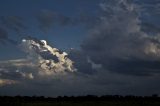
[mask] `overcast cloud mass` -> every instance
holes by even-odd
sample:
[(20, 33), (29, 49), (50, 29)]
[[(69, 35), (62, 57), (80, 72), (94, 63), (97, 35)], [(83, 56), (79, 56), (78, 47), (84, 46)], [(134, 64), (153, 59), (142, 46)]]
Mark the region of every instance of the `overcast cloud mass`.
[[(19, 1), (10, 4), (14, 7), (18, 5), (24, 6), (21, 11), (15, 8), (13, 13), (9, 8), (4, 11), (0, 9), (2, 13), (0, 17), (0, 95), (41, 95), (45, 96), (82, 95), (92, 94), (93, 95), (101, 95), (114, 94), (127, 95), (131, 94), (136, 95), (145, 95), (160, 94), (160, 86), (159, 82), (160, 68), (160, 0), (99, 0), (93, 0), (93, 2), (88, 0), (78, 0), (78, 2), (69, 0), (71, 4), (66, 4), (69, 3), (65, 1), (59, 2), (58, 0), (52, 1), (47, 1), (42, 0), (38, 1), (29, 1), (25, 4)], [(8, 5), (4, 0), (1, 4)], [(34, 6), (38, 8), (29, 8)]]

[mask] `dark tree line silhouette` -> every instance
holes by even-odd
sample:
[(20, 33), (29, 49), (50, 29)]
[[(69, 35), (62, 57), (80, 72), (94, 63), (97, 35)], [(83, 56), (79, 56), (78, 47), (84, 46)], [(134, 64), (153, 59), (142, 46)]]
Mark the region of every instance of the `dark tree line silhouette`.
[(108, 95), (98, 96), (94, 95), (78, 96), (63, 96), (53, 97), (35, 96), (0, 96), (0, 106), (43, 106), (64, 106), (69, 105), (67, 106), (73, 105), (77, 106), (82, 105), (92, 105), (97, 106), (95, 105), (104, 106), (114, 106), (118, 104), (120, 105), (118, 106), (124, 105), (122, 106), (126, 106), (130, 105), (133, 106), (134, 103), (135, 105), (136, 106), (160, 106), (160, 97), (156, 94), (155, 94), (151, 96), (137, 96), (129, 95), (125, 96), (117, 95)]
[(156, 94), (155, 94), (151, 96), (139, 96), (129, 95), (125, 96), (117, 95), (108, 95), (98, 96), (94, 95), (78, 96), (64, 96), (52, 97), (36, 96), (0, 96), (0, 102), (11, 101), (21, 101), (25, 102), (25, 101), (29, 102), (34, 101), (86, 101), (91, 100), (91, 101), (112, 100), (160, 100), (160, 97)]

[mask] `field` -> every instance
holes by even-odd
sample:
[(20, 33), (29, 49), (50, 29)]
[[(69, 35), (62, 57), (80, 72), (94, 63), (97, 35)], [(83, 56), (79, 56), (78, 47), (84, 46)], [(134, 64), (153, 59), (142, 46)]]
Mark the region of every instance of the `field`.
[(35, 97), (18, 97), (20, 96), (14, 97), (8, 97), (4, 96), (6, 97), (0, 97), (0, 106), (160, 106), (160, 98), (158, 97), (118, 97), (120, 96), (104, 97), (87, 96), (81, 97), (63, 97), (53, 98)]

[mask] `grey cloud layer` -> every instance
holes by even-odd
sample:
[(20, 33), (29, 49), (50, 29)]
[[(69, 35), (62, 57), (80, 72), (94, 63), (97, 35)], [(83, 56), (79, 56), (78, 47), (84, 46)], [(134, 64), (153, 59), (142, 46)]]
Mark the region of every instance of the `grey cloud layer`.
[(17, 32), (19, 32), (27, 28), (28, 27), (24, 25), (24, 21), (22, 17), (16, 16), (2, 16), (0, 17), (1, 21), (2, 25), (3, 25), (9, 29), (13, 30)]
[(73, 17), (71, 17), (64, 15), (58, 13), (50, 10), (44, 10), (40, 11), (38, 14), (37, 12), (36, 18), (39, 25), (40, 30), (42, 30), (44, 32), (48, 32), (50, 29), (55, 27), (56, 26), (61, 26), (72, 25), (74, 24), (74, 20)]
[(99, 20), (98, 17), (94, 16), (91, 15), (93, 14), (88, 13), (88, 14), (84, 12), (85, 13), (79, 13), (74, 16), (68, 16), (61, 14), (58, 13), (54, 11), (48, 10), (44, 10), (40, 11), (38, 14), (37, 12), (36, 18), (39, 25), (40, 30), (44, 32), (48, 32), (48, 31), (56, 26), (70, 26), (83, 25), (87, 27), (91, 27), (95, 22)]
[[(42, 10), (38, 12), (34, 16), (29, 19), (24, 18), (26, 17), (20, 16), (13, 16), (15, 15), (9, 16), (0, 16), (0, 36), (1, 42), (8, 41), (13, 44), (17, 44), (18, 40), (29, 35), (30, 35), (30, 31), (31, 25), (36, 29), (39, 31), (47, 33), (48, 32), (52, 29), (53, 31), (55, 27), (74, 26), (82, 25), (86, 27), (91, 27), (95, 22), (99, 20), (96, 16), (92, 16), (91, 14), (81, 13), (79, 13), (74, 16), (67, 16), (56, 12), (51, 10)], [(35, 25), (32, 25), (33, 22), (31, 22), (27, 21), (31, 19), (33, 21), (35, 18), (36, 20), (36, 21)], [(13, 38), (18, 38), (17, 41), (13, 40)]]
[(9, 38), (8, 33), (4, 28), (0, 27), (0, 44), (6, 44), (8, 42), (13, 44), (17, 44), (15, 43), (17, 42)]
[(91, 59), (91, 60), (98, 64), (102, 64), (103, 67), (107, 70), (109, 70), (113, 72), (117, 72), (122, 74), (137, 75), (152, 75), (156, 73), (158, 74), (160, 69), (159, 64), (160, 61), (154, 58), (159, 58), (158, 53), (159, 55), (159, 42), (158, 38), (153, 41), (152, 37), (158, 36), (156, 35), (149, 35), (141, 30), (141, 21), (139, 16), (140, 12), (136, 5), (130, 3), (125, 0), (119, 1), (114, 0), (112, 1), (107, 1), (101, 5), (100, 6), (102, 7), (104, 15), (101, 17), (101, 21), (99, 25), (95, 26), (91, 31), (87, 40), (86, 39), (82, 45), (83, 52), (84, 51)]
[[(24, 22), (24, 19), (22, 17), (18, 16), (0, 16), (0, 35), (1, 43), (8, 43), (8, 42), (12, 44), (17, 45), (18, 43), (18, 39), (14, 40), (16, 39), (12, 39), (16, 37), (19, 38), (20, 34), (21, 36), (23, 31), (24, 32), (27, 28), (27, 26)], [(11, 33), (12, 31), (12, 35)]]

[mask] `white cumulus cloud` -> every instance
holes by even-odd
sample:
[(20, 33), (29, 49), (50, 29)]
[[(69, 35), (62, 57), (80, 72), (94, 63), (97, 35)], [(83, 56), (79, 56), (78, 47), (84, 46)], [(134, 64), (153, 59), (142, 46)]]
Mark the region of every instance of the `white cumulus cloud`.
[(62, 52), (56, 48), (54, 48), (47, 44), (47, 41), (43, 40), (37, 41), (39, 40), (29, 39), (24, 39), (22, 40), (22, 44), (21, 46), (25, 52), (29, 54), (29, 59), (34, 60), (31, 62), (40, 68), (39, 74), (42, 75), (53, 75), (57, 73), (59, 74), (60, 73), (72, 72), (76, 71), (76, 70), (73, 65), (73, 61), (68, 58), (67, 55), (69, 55), (65, 52)]

